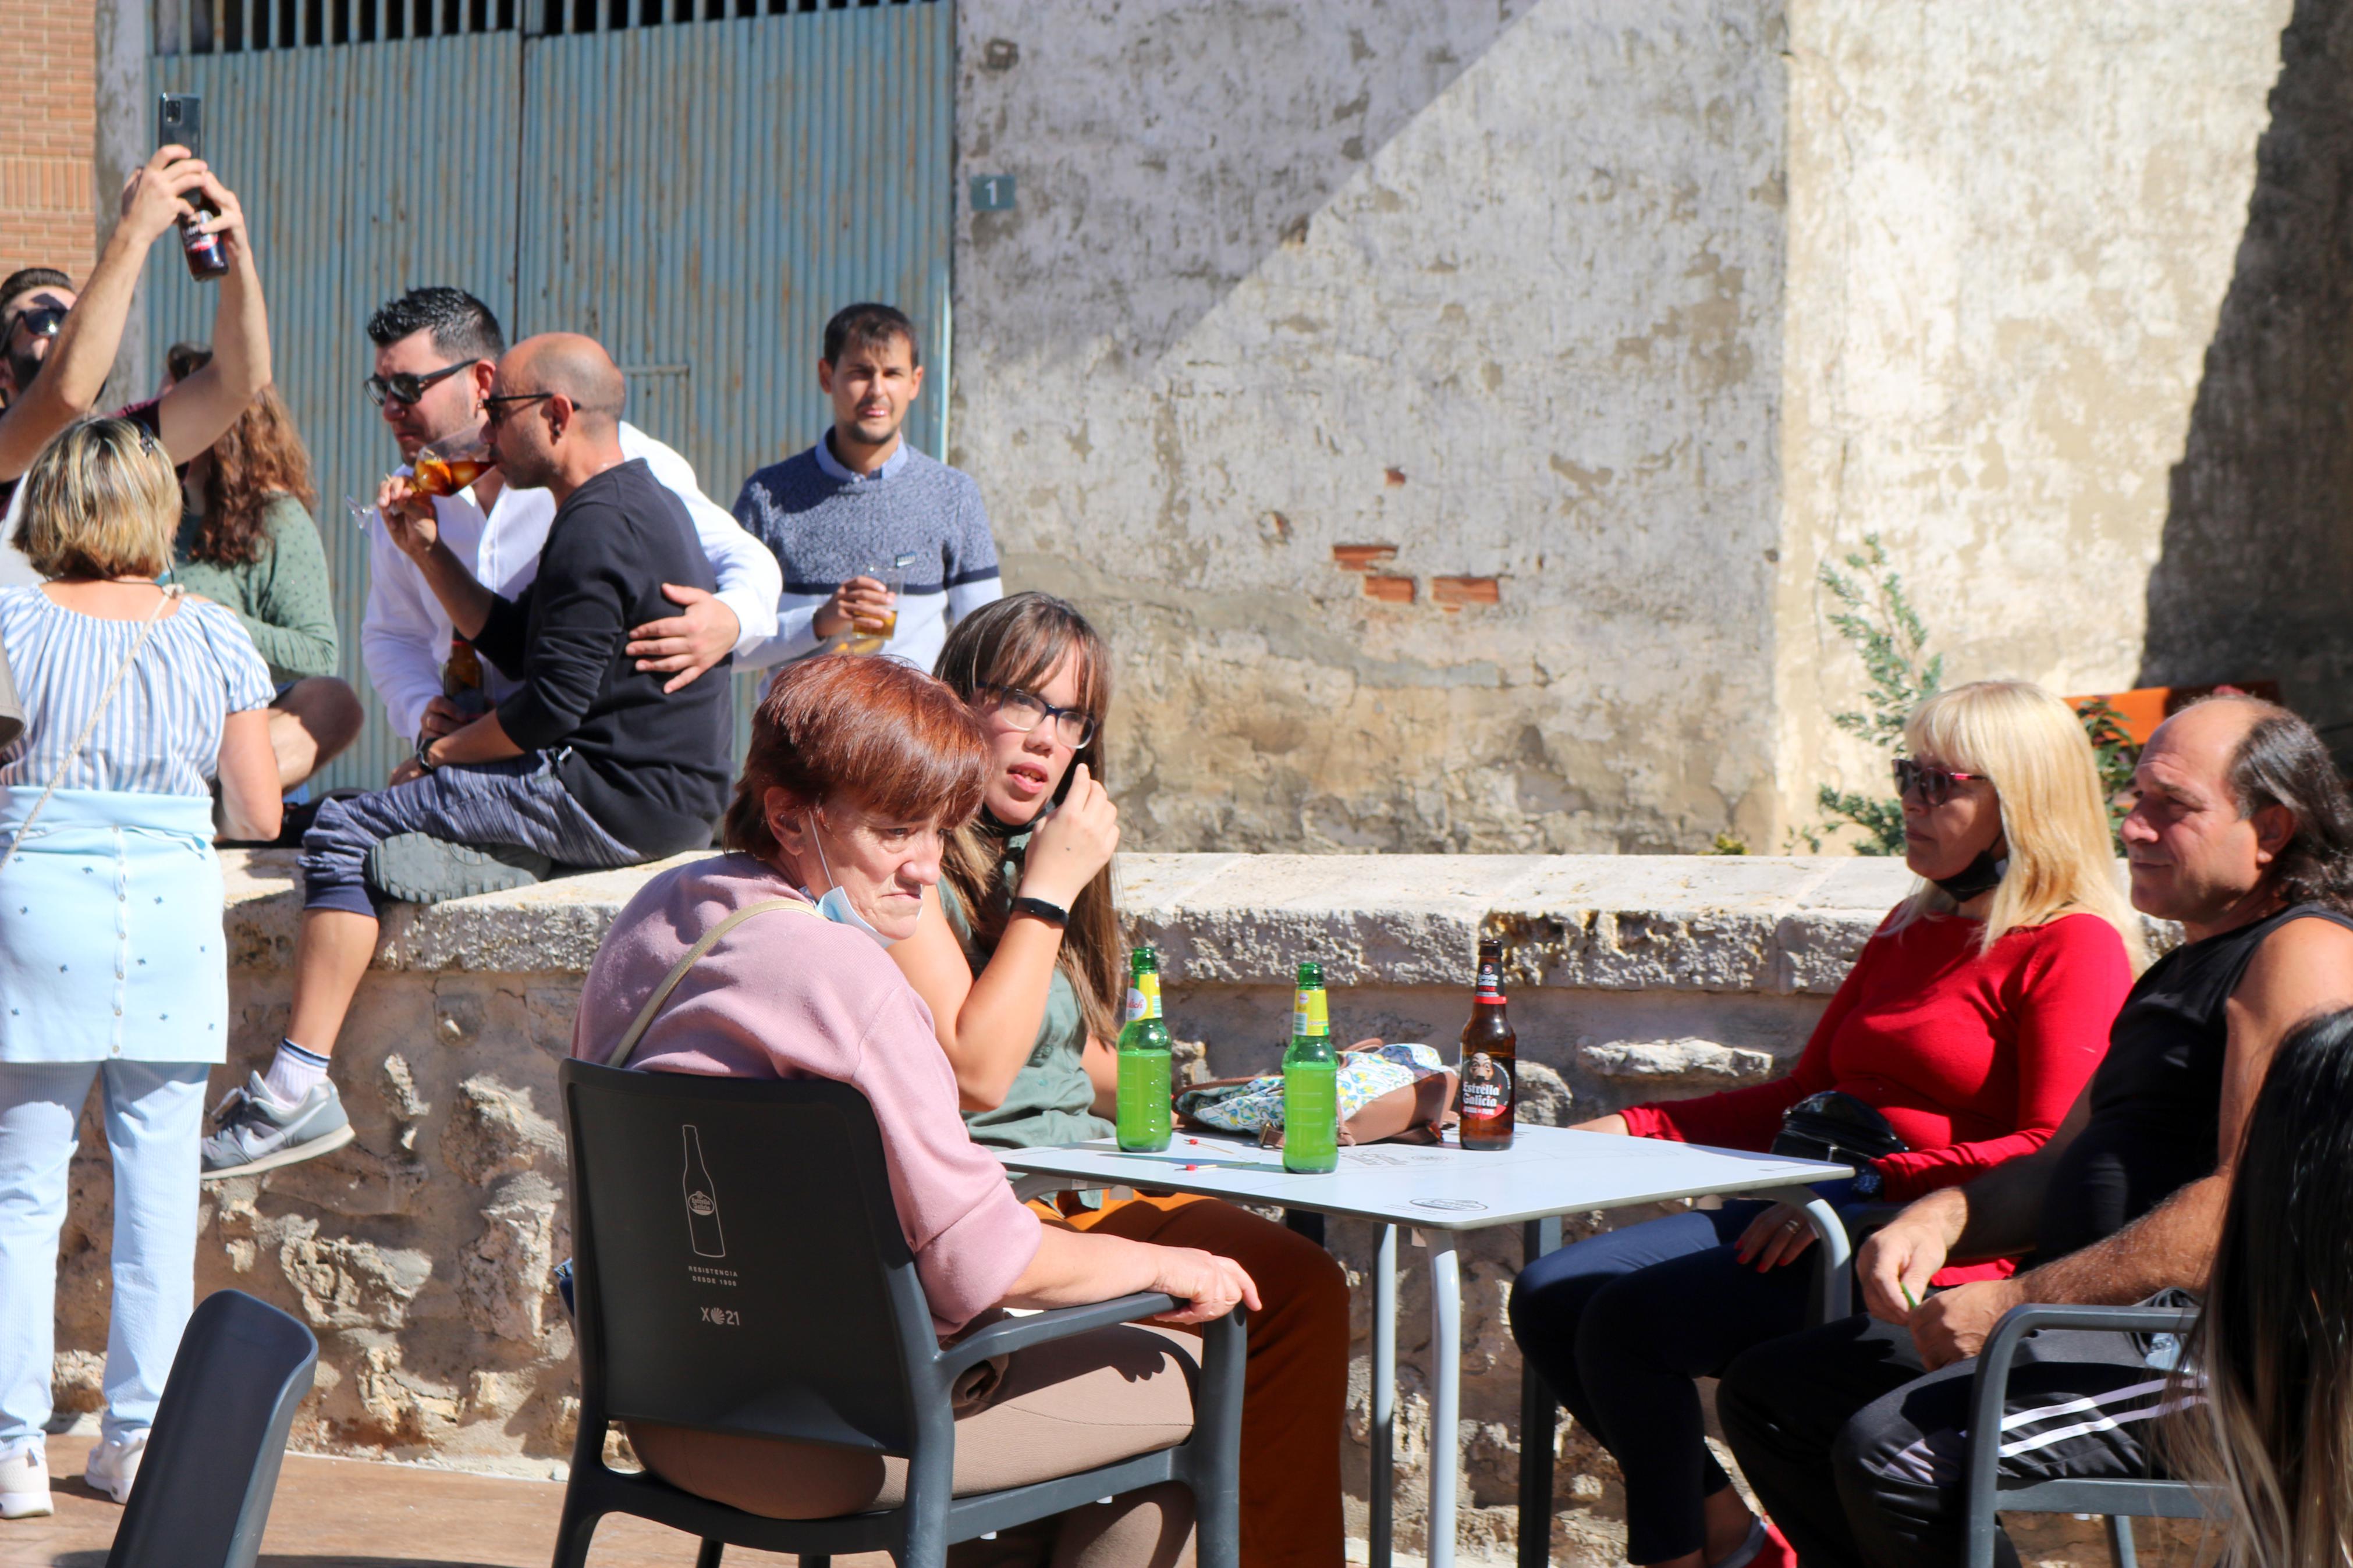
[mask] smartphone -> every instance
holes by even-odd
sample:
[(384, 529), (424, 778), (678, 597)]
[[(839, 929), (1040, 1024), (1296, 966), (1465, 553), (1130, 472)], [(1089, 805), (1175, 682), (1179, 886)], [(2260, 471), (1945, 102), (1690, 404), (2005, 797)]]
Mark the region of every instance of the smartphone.
[[(197, 94), (164, 93), (158, 99), (158, 147), (176, 143), (186, 148), (192, 156), (201, 159), (204, 155), (203, 99)], [(190, 272), (199, 283), (216, 279), (228, 271), (228, 261), (219, 237), (203, 229), (198, 220), (182, 219), (181, 235)], [(210, 205), (199, 195), (195, 201), (200, 211), (210, 212)]]
[(200, 94), (163, 93), (159, 96), (157, 147), (175, 143), (185, 146), (192, 156), (200, 159), (204, 156), (203, 133), (203, 101)]

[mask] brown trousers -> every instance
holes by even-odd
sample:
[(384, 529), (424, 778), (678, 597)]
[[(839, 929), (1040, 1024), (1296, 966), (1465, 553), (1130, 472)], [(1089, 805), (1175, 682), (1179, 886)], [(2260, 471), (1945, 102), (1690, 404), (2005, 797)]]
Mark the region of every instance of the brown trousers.
[[(959, 1496), (1023, 1486), (1174, 1446), (1191, 1436), (1193, 1362), (1173, 1331), (1124, 1325), (1034, 1347), (1008, 1357), (1004, 1377), (984, 1402), (957, 1415), (953, 1490)], [(824, 1518), (902, 1504), (906, 1493), (907, 1461), (837, 1447), (635, 1422), (628, 1425), (630, 1442), (648, 1468), (681, 1489), (762, 1516), (783, 1519)], [(1191, 1563), (1194, 1510), (1188, 1489), (1172, 1482), (950, 1549), (951, 1568), (1183, 1568)], [(888, 1568), (887, 1553), (837, 1557), (837, 1568)]]
[(1344, 1559), (1344, 1535), (1339, 1448), (1346, 1393), (1350, 1324), (1348, 1290), (1342, 1268), (1324, 1249), (1284, 1227), (1214, 1198), (1175, 1194), (1107, 1201), (1101, 1210), (1064, 1213), (1045, 1199), (1030, 1205), (1052, 1223), (1166, 1246), (1190, 1247), (1233, 1258), (1252, 1277), (1265, 1306), (1250, 1319), (1240, 1453), (1240, 1555), (1243, 1568), (1337, 1568)]

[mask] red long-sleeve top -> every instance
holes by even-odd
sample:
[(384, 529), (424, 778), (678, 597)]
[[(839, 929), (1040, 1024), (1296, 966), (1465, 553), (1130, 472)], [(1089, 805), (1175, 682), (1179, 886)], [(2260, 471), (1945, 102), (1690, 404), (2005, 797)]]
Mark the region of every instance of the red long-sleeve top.
[[(1978, 951), (1979, 921), (1956, 917), (1926, 917), (1891, 933), (1885, 921), (1864, 948), (1816, 1026), (1795, 1069), (1784, 1078), (1694, 1099), (1641, 1104), (1623, 1112), (1633, 1134), (1761, 1152), (1769, 1147), (1788, 1110), (1808, 1095), (1835, 1089), (1854, 1096), (1883, 1113), (1910, 1151), (1881, 1159), (1884, 1199), (1904, 1203), (2037, 1150), (2050, 1138), (2105, 1054), (2111, 1025), (2133, 981), (2119, 933), (2099, 916), (2073, 913), (2039, 927), (2012, 929), (1985, 952)], [(1938, 1281), (2010, 1272), (1980, 1266), (1940, 1274)]]

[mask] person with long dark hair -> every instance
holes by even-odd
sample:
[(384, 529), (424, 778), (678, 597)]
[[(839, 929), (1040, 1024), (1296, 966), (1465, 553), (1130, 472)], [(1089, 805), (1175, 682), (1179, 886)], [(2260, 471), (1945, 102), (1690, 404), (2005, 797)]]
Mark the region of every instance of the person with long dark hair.
[[(1113, 998), (1124, 984), (1109, 867), (1119, 838), (1117, 814), (1103, 784), (1103, 725), (1110, 703), (1110, 657), (1102, 638), (1072, 605), (1048, 595), (1026, 592), (982, 606), (957, 623), (942, 649), (936, 673), (982, 721), (990, 752), (979, 813), (949, 838), (938, 888), (926, 897), (914, 933), (891, 953), (929, 1008), (976, 1142), (999, 1147), (1053, 1146), (1111, 1133), (1115, 1085)], [(1071, 1197), (1030, 1205), (1050, 1226), (1199, 1249), (1238, 1261), (1259, 1285), (1265, 1305), (1251, 1314), (1241, 1444), (1241, 1556), (1255, 1567), (1338, 1563), (1344, 1547), (1338, 1449), (1348, 1362), (1347, 1289), (1338, 1265), (1314, 1242), (1225, 1202), (1188, 1194), (1139, 1195), (1084, 1208)]]
[[(325, 553), (313, 514), (317, 500), (308, 451), (275, 387), (264, 387), (211, 447), (190, 461), (182, 480), (185, 509), (174, 541), (174, 578), (187, 591), (225, 605), (241, 620), (277, 685), (270, 714), (270, 735), (282, 788), (294, 789), (356, 740), (364, 713), (352, 688), (337, 677), (339, 639)], [(205, 345), (181, 342), (167, 350), (165, 392), (213, 361)]]
[(2250, 1115), (2203, 1300), (2168, 1403), (2174, 1407), (2167, 1451), (2176, 1473), (2216, 1489), (2223, 1505), (2214, 1511), (2227, 1568), (2337, 1568), (2353, 1558), (2353, 1008), (2313, 1017), (2282, 1042)]

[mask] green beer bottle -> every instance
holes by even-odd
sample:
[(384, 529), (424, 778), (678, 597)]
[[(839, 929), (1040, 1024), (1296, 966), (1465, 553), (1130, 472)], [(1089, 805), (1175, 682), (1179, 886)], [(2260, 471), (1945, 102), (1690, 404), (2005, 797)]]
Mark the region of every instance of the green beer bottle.
[(1283, 1058), (1284, 1141), (1284, 1169), (1294, 1173), (1322, 1173), (1336, 1170), (1338, 1110), (1336, 1054), (1330, 1037), (1326, 997), (1319, 964), (1312, 961), (1299, 964), (1293, 1022), (1293, 1038)]
[(1163, 1014), (1155, 949), (1145, 944), (1132, 950), (1124, 1023), (1116, 1046), (1116, 1138), (1122, 1152), (1155, 1153), (1170, 1147), (1172, 1126), (1171, 1099), (1172, 1042)]

